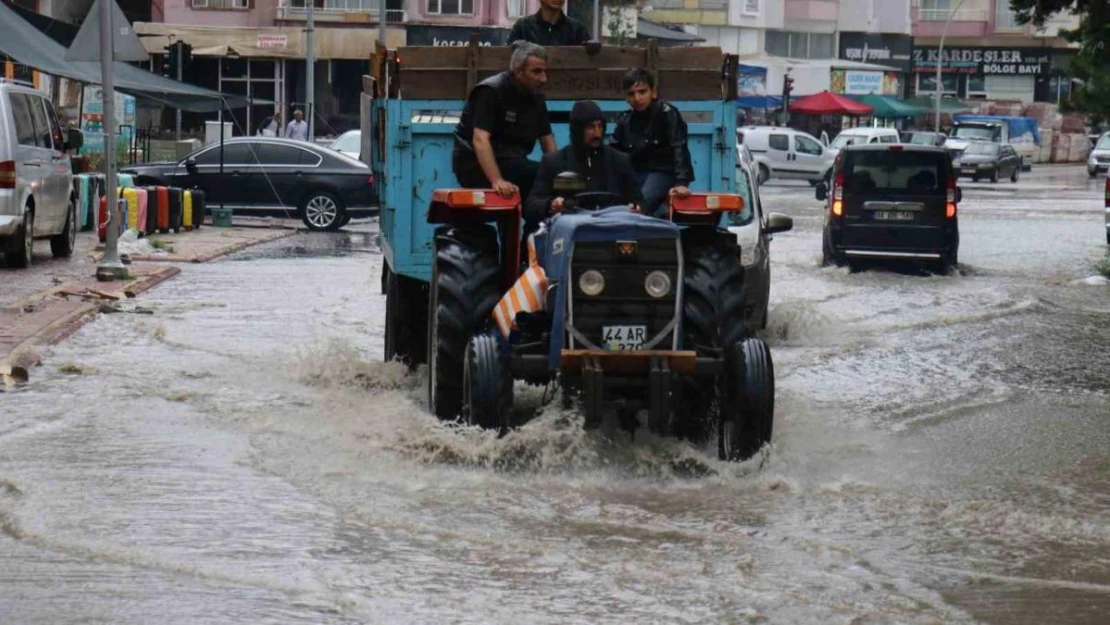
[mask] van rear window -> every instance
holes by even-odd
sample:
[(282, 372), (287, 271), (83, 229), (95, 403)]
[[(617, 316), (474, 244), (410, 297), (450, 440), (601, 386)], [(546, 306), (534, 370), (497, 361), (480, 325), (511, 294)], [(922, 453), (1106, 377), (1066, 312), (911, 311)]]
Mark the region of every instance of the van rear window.
[(892, 150), (850, 152), (846, 156), (844, 170), (844, 193), (893, 192), (911, 194), (937, 194), (946, 192), (946, 166), (944, 154)]

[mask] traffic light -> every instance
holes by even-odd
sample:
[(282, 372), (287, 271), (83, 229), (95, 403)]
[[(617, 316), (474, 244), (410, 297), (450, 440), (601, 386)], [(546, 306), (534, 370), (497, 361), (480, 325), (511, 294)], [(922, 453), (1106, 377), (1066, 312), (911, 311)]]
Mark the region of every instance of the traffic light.
[(165, 47), (162, 66), (162, 74), (165, 78), (174, 79), (176, 74), (177, 51), (178, 47), (175, 43)]
[(794, 81), (793, 77), (787, 75), (784, 77), (783, 94), (782, 98), (783, 100), (783, 105), (784, 111), (789, 111), (789, 106), (790, 94), (792, 94)]

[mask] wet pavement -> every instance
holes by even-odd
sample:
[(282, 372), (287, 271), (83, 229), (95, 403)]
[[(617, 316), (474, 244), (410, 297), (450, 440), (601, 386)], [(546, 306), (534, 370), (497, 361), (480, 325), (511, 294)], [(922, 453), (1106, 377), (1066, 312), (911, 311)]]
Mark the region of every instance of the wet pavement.
[[(962, 183), (960, 271), (946, 277), (881, 266), (857, 272), (819, 266), (821, 207), (806, 184), (770, 182), (763, 190), (764, 208), (793, 215), (796, 230), (774, 237), (769, 340), (775, 360), (778, 397), (774, 448), (740, 466), (717, 462), (715, 454), (672, 439), (607, 440), (555, 406), (502, 440), (488, 433), (443, 425), (425, 412), (422, 376), (381, 362), (384, 309), (375, 229), (289, 237), (212, 263), (184, 267), (181, 275), (48, 351), (30, 386), (0, 396), (0, 622), (331, 623), (1105, 623), (1110, 607), (1110, 288), (1080, 284), (1105, 251), (1101, 184), (1078, 169), (1043, 167), (1016, 184)], [(523, 390), (524, 402), (539, 406), (540, 395)]]

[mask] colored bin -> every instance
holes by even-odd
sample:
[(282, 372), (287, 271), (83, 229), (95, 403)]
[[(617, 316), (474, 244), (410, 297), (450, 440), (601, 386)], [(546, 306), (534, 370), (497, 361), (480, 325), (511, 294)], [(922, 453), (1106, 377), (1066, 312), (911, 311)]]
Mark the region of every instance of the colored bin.
[(161, 186), (157, 186), (156, 191), (157, 205), (156, 224), (158, 232), (168, 232), (170, 228), (170, 215), (169, 210), (170, 200), (169, 187)]
[(180, 232), (183, 222), (183, 189), (179, 187), (169, 187), (169, 215), (170, 227), (175, 233)]
[(183, 191), (183, 216), (182, 223), (184, 228), (188, 230), (193, 230), (193, 208), (192, 203), (193, 199), (191, 190), (187, 189)]
[(148, 215), (149, 193), (145, 188), (137, 187), (133, 190), (137, 199), (137, 207), (134, 212), (138, 213), (136, 224), (136, 229), (142, 234), (148, 234), (151, 232), (147, 229), (148, 223)]
[(192, 196), (193, 222), (194, 228), (198, 229), (203, 225), (206, 213), (206, 199), (205, 192), (200, 189), (191, 189)]
[[(98, 213), (98, 237), (101, 242), (105, 242), (107, 237), (107, 229), (109, 225), (109, 217), (107, 213), (107, 197), (101, 197), (99, 202)], [(127, 200), (121, 197), (118, 201), (122, 216), (126, 216), (127, 212)], [(126, 223), (126, 219), (121, 219), (117, 228), (119, 228), (118, 232), (122, 233), (123, 229), (122, 224)]]
[(75, 176), (75, 183), (77, 195), (77, 201), (78, 221), (80, 225), (80, 230), (84, 230), (89, 229), (89, 224), (93, 221), (91, 208), (93, 195), (95, 191), (92, 181), (86, 173)]
[(128, 216), (125, 221), (127, 229), (132, 229), (139, 230), (139, 215), (140, 217), (138, 193), (136, 188), (119, 188), (119, 197), (126, 199), (129, 207)]
[(127, 188), (134, 187), (134, 176), (131, 174), (117, 173), (117, 186)]
[(144, 231), (147, 235), (157, 232), (157, 218), (158, 212), (157, 187), (153, 186), (142, 187), (147, 194), (147, 207)]

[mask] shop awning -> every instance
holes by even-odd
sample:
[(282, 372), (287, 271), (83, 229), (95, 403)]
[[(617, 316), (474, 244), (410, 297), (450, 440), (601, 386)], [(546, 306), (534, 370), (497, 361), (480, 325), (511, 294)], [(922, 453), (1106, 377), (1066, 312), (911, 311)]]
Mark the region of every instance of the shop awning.
[(637, 21), (637, 36), (641, 38), (654, 38), (662, 41), (685, 42), (693, 43), (696, 42), (704, 42), (705, 39), (678, 29), (672, 29), (660, 24), (645, 19), (639, 18)]
[(924, 111), (916, 107), (905, 103), (891, 96), (886, 96), (875, 94), (855, 95), (849, 97), (862, 104), (873, 108), (872, 116), (879, 118), (906, 118), (915, 117)]
[[(905, 99), (905, 103), (918, 108), (925, 113), (930, 112), (935, 110), (936, 102), (935, 96), (927, 95), (920, 95)], [(941, 112), (950, 114), (967, 112), (975, 110), (974, 108), (950, 97), (942, 97), (941, 102)]]
[(740, 108), (753, 109), (773, 109), (780, 108), (782, 104), (782, 99), (778, 96), (764, 95), (762, 96), (741, 96), (737, 98), (737, 103)]
[[(99, 62), (71, 62), (65, 60), (66, 48), (30, 24), (5, 4), (0, 3), (0, 52), (23, 64), (45, 73), (88, 84), (101, 84), (101, 71)], [(224, 108), (240, 108), (249, 104), (245, 96), (224, 94), (169, 79), (123, 62), (114, 62), (115, 87), (119, 92), (184, 110), (202, 112), (218, 111)], [(262, 105), (268, 102), (256, 101)]]
[(817, 115), (846, 115), (853, 116), (872, 114), (872, 107), (860, 103), (845, 96), (838, 95), (828, 91), (824, 91), (813, 95), (801, 98), (790, 105), (790, 112), (795, 113)]

